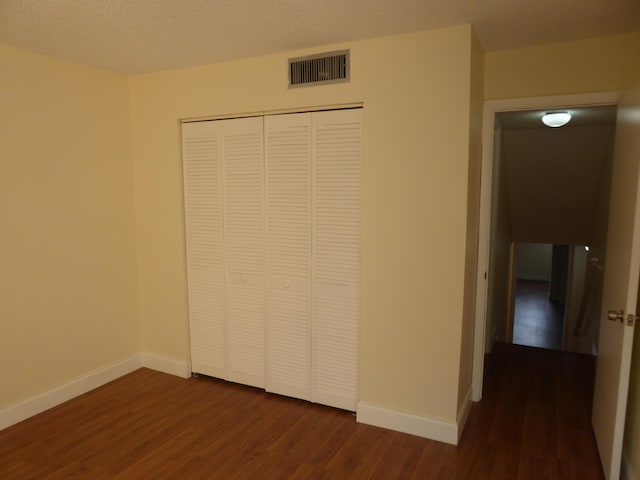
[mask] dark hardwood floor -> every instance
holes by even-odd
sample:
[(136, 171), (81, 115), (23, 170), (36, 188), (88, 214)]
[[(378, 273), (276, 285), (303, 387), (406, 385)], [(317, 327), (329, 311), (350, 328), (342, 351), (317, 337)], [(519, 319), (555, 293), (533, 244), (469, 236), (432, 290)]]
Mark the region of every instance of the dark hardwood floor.
[(185, 380), (144, 368), (0, 432), (0, 478), (7, 479), (295, 479), (603, 479), (589, 418), (594, 369), (592, 357), (499, 343), (487, 358), (484, 400), (474, 404), (458, 447), (357, 423), (351, 413), (267, 393), (251, 388), (204, 377)]
[(516, 292), (514, 316), (513, 343), (523, 345), (553, 349), (562, 349), (564, 307), (550, 301), (548, 297), (549, 282), (524, 280), (518, 279), (516, 285)]

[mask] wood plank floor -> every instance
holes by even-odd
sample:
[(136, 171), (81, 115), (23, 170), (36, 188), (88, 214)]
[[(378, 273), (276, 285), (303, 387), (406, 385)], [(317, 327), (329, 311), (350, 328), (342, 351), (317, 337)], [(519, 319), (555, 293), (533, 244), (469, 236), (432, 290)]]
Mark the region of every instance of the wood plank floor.
[(185, 380), (146, 369), (142, 369), (30, 419), (0, 432), (0, 479), (20, 479), (310, 479), (603, 479), (589, 419), (594, 370), (592, 357), (499, 343), (487, 358), (484, 400), (473, 405), (461, 442), (458, 447), (357, 423), (351, 413), (266, 393), (259, 390), (204, 377)]
[(529, 346), (562, 350), (564, 307), (549, 300), (549, 282), (525, 280), (519, 279), (516, 284), (516, 291), (513, 336), (513, 343)]

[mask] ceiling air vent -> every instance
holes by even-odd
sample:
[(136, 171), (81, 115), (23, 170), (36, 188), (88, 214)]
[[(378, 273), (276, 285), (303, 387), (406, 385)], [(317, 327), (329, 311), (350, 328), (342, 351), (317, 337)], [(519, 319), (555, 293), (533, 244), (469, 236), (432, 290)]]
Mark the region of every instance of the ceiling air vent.
[(288, 62), (289, 88), (333, 83), (348, 82), (350, 77), (350, 71), (349, 50), (343, 50), (296, 58), (291, 58)]

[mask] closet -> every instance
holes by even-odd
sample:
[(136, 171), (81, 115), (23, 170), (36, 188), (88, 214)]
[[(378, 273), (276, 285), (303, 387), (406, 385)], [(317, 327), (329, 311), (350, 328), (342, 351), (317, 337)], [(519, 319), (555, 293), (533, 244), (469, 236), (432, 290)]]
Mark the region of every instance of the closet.
[(182, 127), (187, 258), (192, 371), (262, 388), (277, 393), (354, 411), (358, 397), (358, 358), (360, 305), (361, 153), (361, 108), (184, 123)]

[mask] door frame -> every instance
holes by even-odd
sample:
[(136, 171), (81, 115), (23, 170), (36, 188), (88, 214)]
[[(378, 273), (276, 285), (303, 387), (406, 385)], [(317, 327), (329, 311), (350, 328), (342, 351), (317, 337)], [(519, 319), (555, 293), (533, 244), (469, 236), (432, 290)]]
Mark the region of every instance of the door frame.
[[(516, 250), (515, 252), (516, 243), (512, 240), (509, 247), (509, 263), (507, 296), (506, 303), (507, 303), (505, 325), (505, 341), (508, 343), (513, 343), (513, 334), (515, 319), (515, 301), (517, 284), (516, 261)], [(488, 275), (487, 281), (489, 281), (489, 277)], [(488, 294), (488, 287), (487, 289), (487, 296)]]
[(473, 366), (472, 377), (472, 401), (479, 401), (482, 397), (485, 347), (487, 302), (491, 222), (492, 216), (492, 186), (495, 114), (500, 112), (545, 109), (571, 108), (592, 106), (615, 105), (619, 103), (621, 92), (605, 92), (505, 99), (491, 100), (485, 100), (483, 107), (481, 185), (479, 213), (477, 277), (476, 288), (476, 306), (474, 332)]

